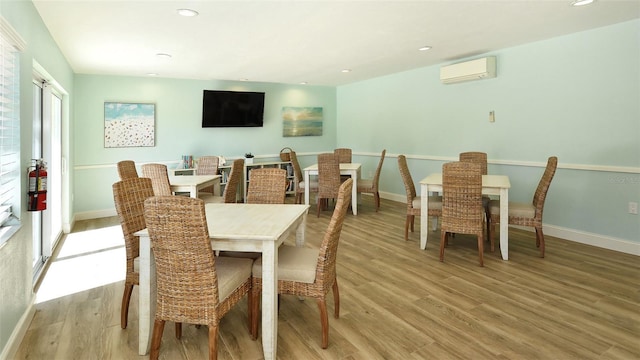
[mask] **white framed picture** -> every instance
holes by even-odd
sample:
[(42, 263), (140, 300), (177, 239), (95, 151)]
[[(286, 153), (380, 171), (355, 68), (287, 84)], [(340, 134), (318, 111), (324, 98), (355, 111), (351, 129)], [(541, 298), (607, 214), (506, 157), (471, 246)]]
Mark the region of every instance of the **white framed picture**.
[(149, 103), (104, 102), (104, 148), (135, 147), (151, 147), (155, 146), (155, 104)]
[(283, 129), (283, 137), (312, 136), (322, 136), (323, 130), (323, 107), (282, 107)]

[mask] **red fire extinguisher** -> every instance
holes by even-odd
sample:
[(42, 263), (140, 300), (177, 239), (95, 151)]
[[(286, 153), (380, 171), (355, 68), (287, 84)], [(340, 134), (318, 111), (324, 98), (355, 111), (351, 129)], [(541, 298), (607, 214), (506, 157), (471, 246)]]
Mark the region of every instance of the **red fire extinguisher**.
[(35, 166), (29, 167), (28, 170), (28, 211), (39, 211), (46, 210), (47, 182), (47, 174), (43, 159), (35, 160)]

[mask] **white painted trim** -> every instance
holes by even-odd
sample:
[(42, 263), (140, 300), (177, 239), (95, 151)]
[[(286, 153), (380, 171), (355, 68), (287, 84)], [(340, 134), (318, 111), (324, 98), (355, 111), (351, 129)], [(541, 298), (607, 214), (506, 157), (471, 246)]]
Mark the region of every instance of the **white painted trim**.
[(0, 32), (19, 52), (23, 52), (27, 46), (26, 42), (4, 17), (0, 16)]
[[(579, 164), (558, 163), (557, 169), (566, 169), (588, 171), (640, 174), (640, 167), (613, 166), (601, 165)], [(546, 161), (542, 162), (507, 160), (502, 160), (488, 159), (488, 164), (514, 166), (531, 167), (546, 168)], [(436, 161), (446, 162), (453, 161), (457, 161), (458, 157), (447, 157), (420, 155), (404, 155), (409, 159)], [(103, 168), (112, 168), (117, 166), (117, 164), (101, 164), (99, 165), (85, 165), (75, 166), (73, 170), (85, 170)], [(362, 152), (354, 152), (353, 155), (362, 156), (380, 157), (380, 153)], [(155, 163), (172, 164), (178, 164), (180, 161), (158, 161)], [(280, 155), (263, 155), (261, 156), (256, 156), (256, 158), (276, 158)], [(319, 153), (299, 153), (298, 157), (307, 156), (314, 156)], [(397, 158), (398, 154), (393, 154), (387, 153), (385, 158)], [(640, 183), (640, 178), (629, 179), (629, 181)], [(227, 158), (232, 160), (232, 157)]]
[(16, 326), (9, 339), (0, 356), (0, 360), (5, 360), (14, 359), (16, 354), (23, 339), (35, 315), (36, 310), (34, 305), (35, 299), (35, 295), (34, 295), (29, 305)]
[(630, 254), (640, 256), (640, 243), (634, 242), (628, 240), (592, 233), (550, 225), (543, 225), (543, 230), (544, 234), (588, 245), (594, 246), (611, 250)]
[(381, 198), (382, 198), (406, 204), (407, 200), (407, 198), (406, 194), (401, 194), (403, 195), (393, 193), (385, 192), (379, 192)]
[[(559, 161), (557, 168), (560, 169), (566, 169), (588, 171), (610, 172), (619, 173), (627, 173), (640, 174), (640, 167), (613, 166), (603, 165), (577, 164), (560, 163)], [(545, 168), (547, 164), (546, 161), (542, 162), (507, 160), (488, 159), (488, 164), (531, 167)], [(418, 155), (405, 155), (407, 159), (412, 159), (436, 161), (448, 162), (451, 161), (457, 161), (458, 157), (442, 157)], [(354, 155), (379, 157), (381, 154), (367, 153), (354, 153)], [(385, 157), (397, 158), (398, 154), (391, 154), (387, 153)], [(640, 182), (640, 178), (632, 180), (636, 182)]]
[(83, 220), (101, 218), (114, 216), (118, 216), (116, 211), (114, 207), (113, 209), (109, 209), (101, 210), (91, 211), (76, 213), (75, 216), (75, 220)]

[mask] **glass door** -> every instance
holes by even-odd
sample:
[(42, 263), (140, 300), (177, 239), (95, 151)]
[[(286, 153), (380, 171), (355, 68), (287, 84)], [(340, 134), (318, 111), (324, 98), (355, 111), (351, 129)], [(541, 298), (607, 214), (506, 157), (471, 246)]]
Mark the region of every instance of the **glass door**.
[(33, 256), (34, 278), (38, 278), (41, 270), (47, 258), (51, 256), (54, 246), (62, 235), (62, 141), (61, 137), (62, 107), (61, 95), (49, 84), (34, 79), (34, 93), (32, 155), (33, 159), (44, 159), (47, 173), (47, 210), (31, 213), (33, 230)]

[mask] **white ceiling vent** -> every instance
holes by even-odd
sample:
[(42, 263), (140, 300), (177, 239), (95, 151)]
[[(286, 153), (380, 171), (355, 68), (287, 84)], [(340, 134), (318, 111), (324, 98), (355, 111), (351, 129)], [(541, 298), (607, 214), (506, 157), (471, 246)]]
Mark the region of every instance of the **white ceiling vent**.
[(440, 78), (443, 84), (447, 84), (496, 77), (496, 59), (494, 55), (490, 57), (487, 57), (446, 66), (441, 67), (440, 72)]

